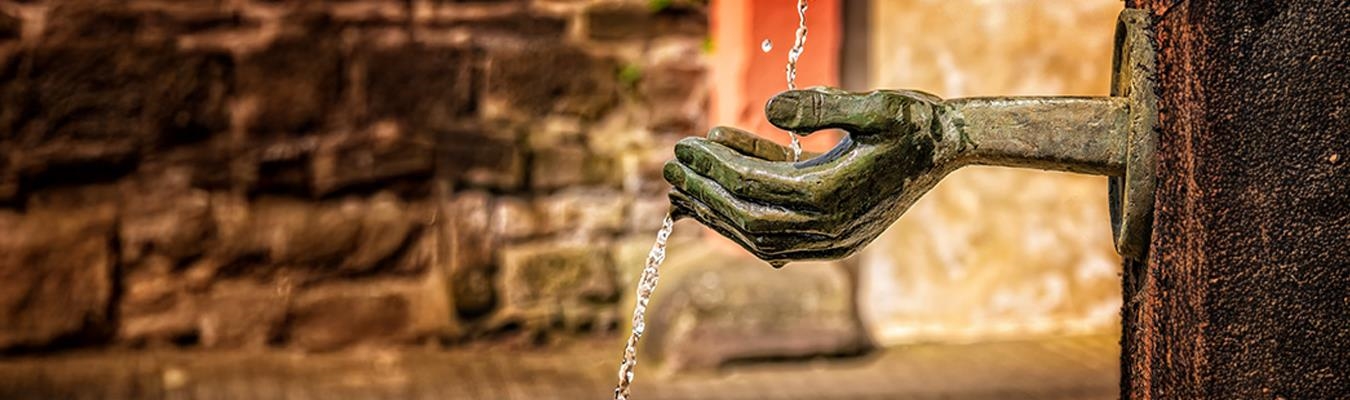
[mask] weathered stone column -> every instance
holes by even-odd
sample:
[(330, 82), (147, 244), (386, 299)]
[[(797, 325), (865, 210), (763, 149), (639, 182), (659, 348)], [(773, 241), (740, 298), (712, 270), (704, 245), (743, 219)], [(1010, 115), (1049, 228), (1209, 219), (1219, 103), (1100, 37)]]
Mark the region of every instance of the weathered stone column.
[(1161, 122), (1158, 189), (1150, 260), (1143, 264), (1126, 264), (1122, 373), (1123, 399), (1325, 399), (1350, 397), (1350, 221), (1350, 47), (1350, 7), (1343, 1), (1218, 1), (1138, 0), (1126, 5), (1154, 11), (1160, 69)]

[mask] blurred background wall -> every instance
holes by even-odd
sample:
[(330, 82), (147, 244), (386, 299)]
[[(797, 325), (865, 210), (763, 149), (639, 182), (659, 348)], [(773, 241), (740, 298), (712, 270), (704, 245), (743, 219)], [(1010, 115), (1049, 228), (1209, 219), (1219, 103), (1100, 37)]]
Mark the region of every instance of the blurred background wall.
[[(953, 173), (912, 207), (893, 227), (860, 255), (860, 311), (874, 337), (882, 343), (967, 341), (1091, 333), (1118, 334), (1120, 302), (1120, 260), (1112, 248), (1106, 197), (1106, 179), (1102, 177), (976, 166)], [(1115, 19), (1123, 5), (1117, 0), (886, 0), (866, 2), (868, 32), (865, 75), (868, 88), (915, 88), (947, 98), (981, 96), (1041, 95), (1109, 95), (1111, 57)]]
[(667, 205), (659, 170), (677, 138), (704, 130), (707, 16), (703, 3), (681, 1), (297, 1), (293, 0), (0, 1), (0, 317), (0, 350), (38, 351), (80, 346), (334, 349), (366, 345), (511, 340), (545, 343), (557, 336), (611, 334), (629, 311), (618, 308), (641, 264), (615, 261), (626, 246), (648, 247)]

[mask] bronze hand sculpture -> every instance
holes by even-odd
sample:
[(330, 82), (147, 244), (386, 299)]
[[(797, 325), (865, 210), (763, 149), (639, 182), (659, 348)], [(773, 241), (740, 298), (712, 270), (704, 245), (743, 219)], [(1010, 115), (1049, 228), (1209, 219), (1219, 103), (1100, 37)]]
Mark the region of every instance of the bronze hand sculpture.
[(1121, 127), (1127, 114), (1124, 100), (1109, 98), (994, 98), (945, 101), (927, 93), (911, 91), (881, 91), (852, 93), (826, 88), (782, 92), (765, 106), (769, 121), (778, 127), (804, 134), (835, 127), (849, 134), (831, 151), (798, 163), (788, 162), (791, 150), (744, 131), (725, 127), (714, 128), (706, 138), (688, 138), (676, 145), (676, 159), (665, 165), (665, 177), (675, 188), (669, 196), (678, 214), (692, 217), (730, 238), (760, 258), (778, 266), (790, 261), (847, 257), (868, 244), (943, 177), (961, 166), (977, 164), (1036, 167), (1071, 171), (1110, 174), (1123, 170), (1123, 135), (1112, 132), (1087, 132)]

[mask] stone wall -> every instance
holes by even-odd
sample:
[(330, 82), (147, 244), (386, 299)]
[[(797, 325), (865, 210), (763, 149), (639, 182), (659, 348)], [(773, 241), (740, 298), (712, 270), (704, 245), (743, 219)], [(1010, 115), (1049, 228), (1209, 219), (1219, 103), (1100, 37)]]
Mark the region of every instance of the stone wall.
[(666, 207), (660, 168), (675, 140), (703, 129), (706, 11), (698, 1), (212, 0), (0, 1), (0, 226), (0, 351), (44, 351), (79, 346), (279, 347), (321, 350), (367, 345), (438, 342), (451, 343), (509, 337), (535, 339), (614, 330), (627, 312), (619, 307), (630, 283), (625, 243), (648, 245)]

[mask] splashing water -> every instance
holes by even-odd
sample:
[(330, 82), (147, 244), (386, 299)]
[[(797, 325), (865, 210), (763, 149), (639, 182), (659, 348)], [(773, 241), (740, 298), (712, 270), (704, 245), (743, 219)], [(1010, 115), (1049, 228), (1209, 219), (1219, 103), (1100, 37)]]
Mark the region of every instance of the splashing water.
[(764, 39), (761, 44), (761, 49), (764, 53), (768, 53), (769, 52), (773, 49), (773, 45), (772, 41), (768, 39)]
[(634, 369), (637, 362), (637, 344), (645, 330), (645, 312), (650, 298), (657, 284), (659, 276), (659, 268), (665, 257), (666, 243), (673, 229), (673, 217), (668, 213), (664, 219), (653, 246), (649, 253), (637, 286), (635, 307), (632, 319), (632, 330), (625, 346), (623, 356), (618, 375), (619, 380), (614, 392), (614, 400), (625, 400), (629, 398), (631, 386), (634, 376)]
[[(788, 61), (786, 66), (787, 90), (795, 90), (796, 86), (795, 81), (797, 73), (797, 63), (803, 50), (806, 39), (807, 29), (805, 22), (805, 13), (807, 9), (807, 0), (798, 0), (797, 5), (797, 12), (799, 19), (799, 23), (795, 35), (795, 40), (793, 46), (788, 54)], [(794, 132), (789, 132), (791, 141), (791, 146), (793, 153), (793, 162), (800, 161), (802, 151), (798, 134)]]

